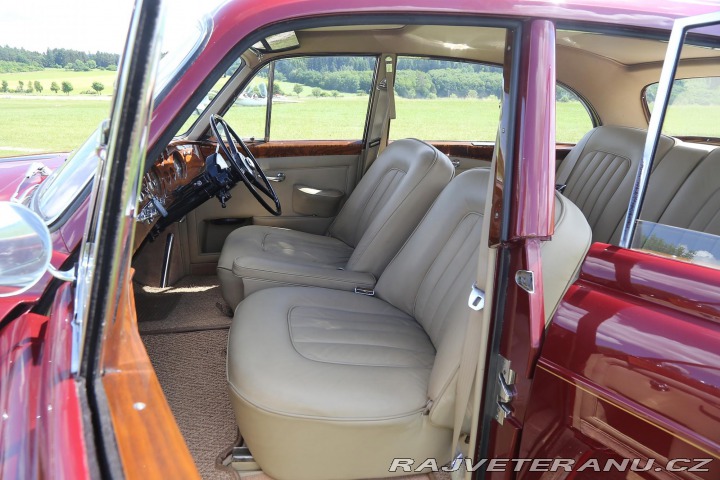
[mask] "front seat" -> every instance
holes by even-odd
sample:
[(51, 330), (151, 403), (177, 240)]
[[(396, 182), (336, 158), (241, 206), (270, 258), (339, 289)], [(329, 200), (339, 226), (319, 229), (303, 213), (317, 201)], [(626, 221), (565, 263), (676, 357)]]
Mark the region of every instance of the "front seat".
[[(259, 291), (246, 298), (237, 308), (229, 336), (227, 374), (230, 396), (241, 434), (264, 472), (277, 480), (385, 478), (393, 458), (438, 459), (439, 464), (450, 460), (456, 378), (469, 311), (467, 300), (476, 271), (486, 194), (490, 175), (486, 168), (463, 172), (451, 182), (380, 277), (373, 297), (323, 288), (289, 287)], [(573, 278), (590, 244), (591, 230), (579, 209), (557, 193), (555, 233), (552, 241), (543, 243), (542, 252), (546, 315), (550, 315)]]
[(415, 139), (406, 139), (393, 142), (381, 153), (350, 196), (325, 236), (274, 227), (260, 226), (243, 227), (232, 232), (225, 241), (218, 264), (217, 270), (224, 299), (233, 308), (247, 295), (263, 288), (292, 285), (317, 286), (353, 291), (357, 288), (371, 292), (379, 276), (437, 197), (454, 176), (454, 168), (447, 156), (428, 144)]

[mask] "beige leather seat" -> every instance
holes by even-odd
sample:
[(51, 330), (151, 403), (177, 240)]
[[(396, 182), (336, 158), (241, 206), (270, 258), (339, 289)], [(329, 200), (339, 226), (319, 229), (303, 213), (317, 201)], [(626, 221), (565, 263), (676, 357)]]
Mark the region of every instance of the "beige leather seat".
[[(628, 127), (608, 126), (600, 126), (587, 133), (571, 151), (558, 168), (556, 178), (557, 183), (566, 185), (564, 195), (578, 206), (585, 215), (593, 231), (593, 241), (616, 243), (619, 239), (637, 169), (641, 161), (647, 131)], [(661, 158), (674, 146), (674, 139), (661, 135), (656, 157)]]
[[(489, 174), (485, 168), (464, 172), (450, 183), (378, 280), (375, 297), (331, 289), (290, 287), (262, 290), (251, 295), (238, 306), (229, 336), (227, 373), (231, 399), (240, 431), (262, 469), (275, 479), (312, 480), (386, 477), (393, 457), (437, 458), (439, 462), (448, 462), (451, 444), (456, 375), (468, 316), (467, 298), (475, 275)], [(546, 314), (552, 312), (573, 277), (590, 244), (591, 230), (579, 209), (558, 193), (556, 197), (556, 228), (553, 240), (544, 244), (542, 252)]]
[(394, 141), (384, 150), (358, 184), (325, 236), (272, 227), (258, 226), (243, 227), (231, 233), (224, 244), (217, 270), (225, 300), (233, 308), (247, 295), (263, 288), (287, 285), (319, 286), (352, 291), (356, 288), (372, 290), (378, 277), (399, 249), (442, 190), (454, 176), (454, 169), (449, 159), (435, 148), (416, 139)]

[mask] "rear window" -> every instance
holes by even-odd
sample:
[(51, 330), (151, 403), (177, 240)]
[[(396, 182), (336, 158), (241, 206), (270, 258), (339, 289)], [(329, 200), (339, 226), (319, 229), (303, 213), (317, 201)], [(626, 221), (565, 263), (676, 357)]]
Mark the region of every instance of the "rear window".
[[(671, 136), (720, 138), (720, 77), (702, 77), (700, 78), (676, 79), (673, 84), (670, 100), (663, 126), (663, 133)], [(645, 88), (643, 97), (648, 113), (652, 113), (658, 84), (654, 83)]]

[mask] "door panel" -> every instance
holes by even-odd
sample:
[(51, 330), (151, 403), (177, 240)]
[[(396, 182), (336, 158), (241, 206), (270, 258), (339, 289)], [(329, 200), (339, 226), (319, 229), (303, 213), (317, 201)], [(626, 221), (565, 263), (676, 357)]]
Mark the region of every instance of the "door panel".
[[(716, 270), (643, 253), (595, 243), (583, 265), (580, 278), (567, 293), (550, 325), (533, 383), (520, 452), (521, 457), (548, 458), (574, 458), (581, 464), (590, 459), (598, 459), (601, 469), (607, 460), (641, 459), (640, 469), (649, 458), (654, 464), (634, 478), (720, 478), (720, 279)], [(684, 461), (667, 464), (674, 459), (712, 459), (706, 472), (668, 472), (674, 468), (694, 465)], [(614, 470), (602, 473), (603, 478), (629, 479), (628, 473)], [(587, 469), (572, 478), (597, 478), (597, 471)], [(521, 479), (539, 478), (541, 473), (525, 471)]]
[(453, 163), (456, 175), (473, 168), (490, 168), (492, 157), (495, 145), (493, 142), (429, 142), (436, 148), (447, 155)]
[[(359, 142), (312, 142), (315, 147), (309, 145), (310, 142), (270, 142), (261, 146), (251, 146), (258, 156), (258, 163), (269, 178), (284, 175), (283, 181), (271, 183), (279, 198), (282, 206), (282, 216), (276, 217), (270, 215), (252, 196), (243, 184), (239, 184), (231, 191), (232, 197), (223, 209), (213, 198), (188, 215), (190, 243), (190, 259), (193, 264), (217, 262), (221, 246), (226, 236), (236, 228), (252, 224), (289, 228), (316, 234), (324, 234), (344, 202), (355, 186), (361, 147)], [(300, 203), (298, 192), (299, 187), (306, 187), (311, 191), (335, 192), (340, 197), (330, 214), (321, 199), (315, 212), (309, 215), (308, 202), (303, 202), (302, 207), (293, 203)]]

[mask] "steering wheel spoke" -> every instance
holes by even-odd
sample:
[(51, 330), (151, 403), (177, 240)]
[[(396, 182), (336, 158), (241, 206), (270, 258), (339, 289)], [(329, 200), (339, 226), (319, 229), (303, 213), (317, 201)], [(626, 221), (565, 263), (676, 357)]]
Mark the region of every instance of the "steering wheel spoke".
[[(218, 142), (218, 146), (232, 168), (240, 178), (253, 196), (267, 211), (276, 216), (281, 215), (281, 205), (276, 193), (248, 147), (244, 142), (221, 116), (214, 114), (210, 116), (210, 127)], [(242, 151), (238, 150), (237, 144), (241, 147)]]

